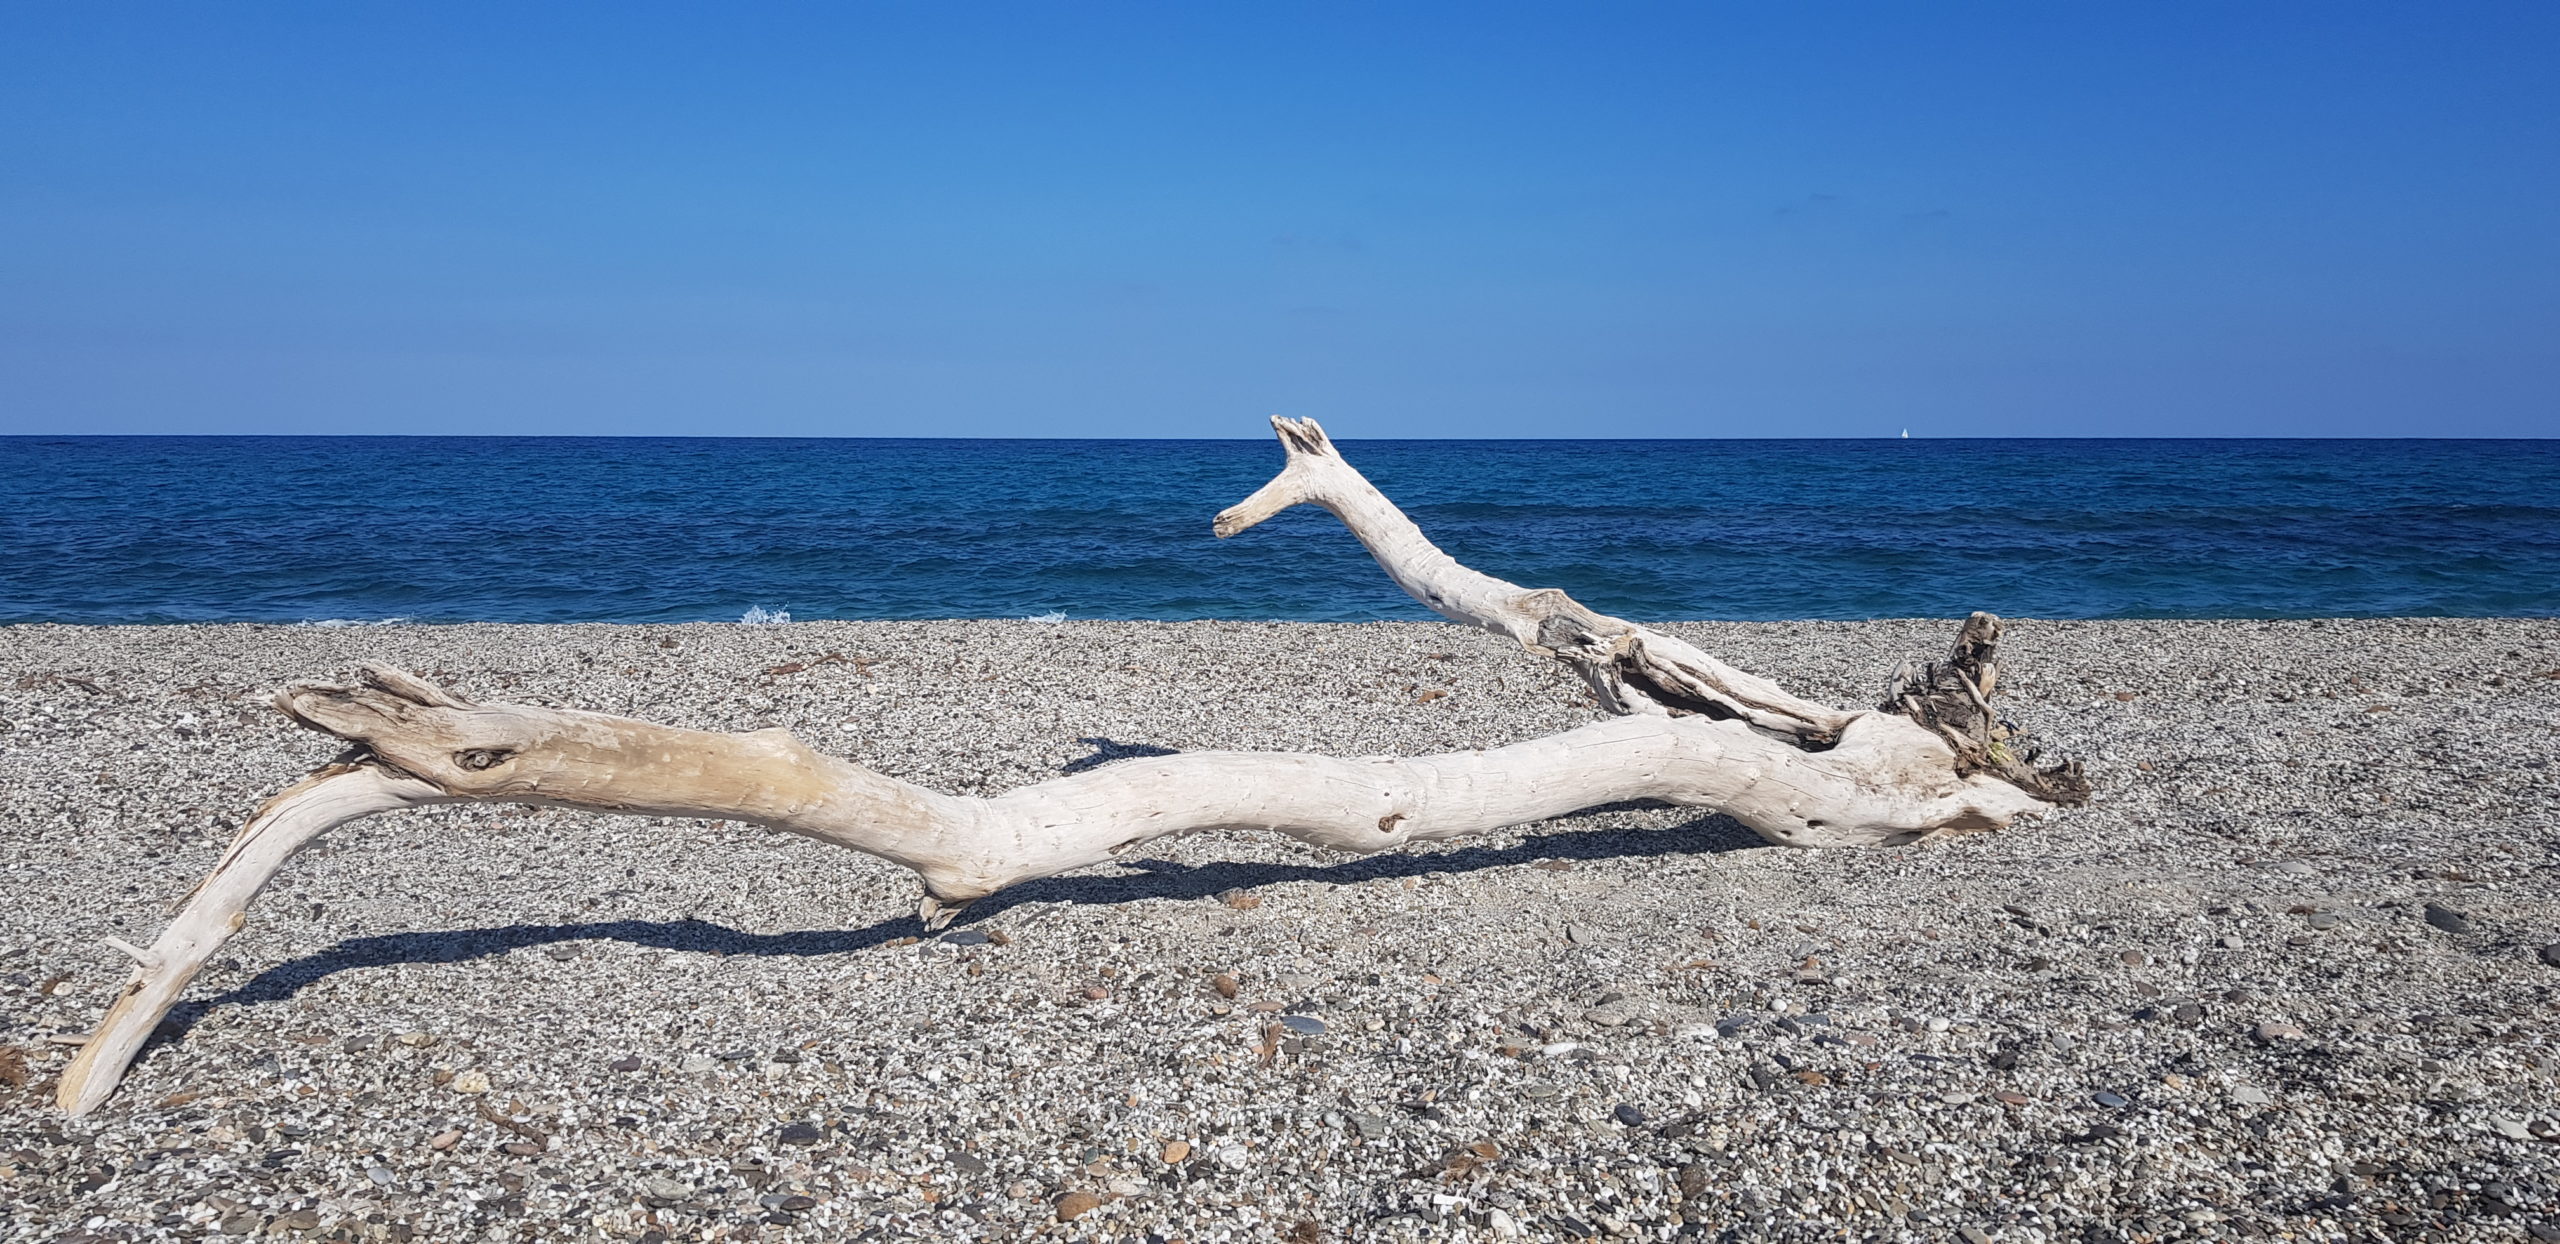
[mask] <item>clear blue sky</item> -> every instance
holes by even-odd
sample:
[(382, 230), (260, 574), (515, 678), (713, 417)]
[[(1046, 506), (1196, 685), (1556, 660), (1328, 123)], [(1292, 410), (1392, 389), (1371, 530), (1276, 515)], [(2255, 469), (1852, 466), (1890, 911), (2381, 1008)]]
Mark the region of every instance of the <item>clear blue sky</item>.
[(2549, 435), (2560, 423), (2560, 4), (1242, 4), (149, 4), (0, 0), (0, 432), (1260, 436), (1266, 413), (1314, 414), (1344, 436)]

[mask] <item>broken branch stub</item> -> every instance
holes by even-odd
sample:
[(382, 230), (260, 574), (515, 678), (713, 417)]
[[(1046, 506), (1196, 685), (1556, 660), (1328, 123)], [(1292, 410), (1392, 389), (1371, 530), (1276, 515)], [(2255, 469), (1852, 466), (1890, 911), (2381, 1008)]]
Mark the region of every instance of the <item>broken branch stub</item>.
[(1818, 744), (1834, 741), (1853, 715), (1794, 696), (1768, 680), (1729, 667), (1677, 638), (1589, 609), (1558, 589), (1530, 589), (1471, 570), (1431, 543), (1418, 526), (1344, 459), (1315, 420), (1274, 417), (1271, 421), (1288, 456), (1280, 473), (1262, 488), (1214, 518), (1213, 532), (1230, 538), (1297, 504), (1313, 504), (1335, 515), (1409, 596), (1446, 617), (1512, 638), (1530, 651), (1562, 661), (1588, 683), (1604, 709), (1618, 714), (1698, 714), (1739, 719), (1764, 730)]
[(1342, 517), (1401, 586), (1450, 616), (1511, 635), (1530, 649), (1577, 666), (1620, 717), (1495, 749), (1407, 759), (1207, 751), (1132, 758), (985, 799), (945, 795), (816, 751), (783, 729), (717, 734), (573, 709), (477, 703), (401, 670), (373, 665), (354, 684), (298, 684), (278, 694), (277, 706), (298, 723), (353, 745), (345, 757), (267, 802), (151, 947), (112, 944), (137, 962), (132, 978), (64, 1076), (56, 1100), (73, 1115), (96, 1109), (202, 964), (243, 924), (248, 903), (296, 851), (340, 824), (383, 811), (432, 803), (487, 802), (747, 822), (862, 851), (916, 871), (926, 891), (918, 917), (938, 929), (970, 902), (1013, 884), (1097, 864), (1155, 838), (1214, 830), (1268, 830), (1328, 849), (1362, 854), (1463, 837), (1617, 801), (1645, 799), (1725, 813), (1777, 844), (1816, 847), (1889, 846), (2003, 826), (2052, 802), (2002, 768), (2003, 729), (1978, 698), (1990, 692), (1997, 620), (1978, 614), (1954, 658), (1896, 686), (1901, 712), (1847, 712), (1814, 705), (1646, 628), (1591, 612), (1559, 592), (1525, 590), (1459, 566), (1343, 462), (1312, 421), (1274, 421), (1291, 456), (1280, 477), (1217, 521), (1229, 536), (1292, 504), (1319, 503)]

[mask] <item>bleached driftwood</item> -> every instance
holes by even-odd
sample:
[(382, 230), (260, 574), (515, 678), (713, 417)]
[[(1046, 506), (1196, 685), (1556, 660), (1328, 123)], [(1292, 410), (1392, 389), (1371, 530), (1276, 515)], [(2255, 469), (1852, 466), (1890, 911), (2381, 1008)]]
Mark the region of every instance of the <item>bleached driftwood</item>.
[(1951, 661), (1897, 678), (1895, 711), (1842, 712), (1803, 701), (1658, 632), (1588, 611), (1559, 592), (1531, 592), (1458, 566), (1343, 461), (1312, 422), (1276, 421), (1290, 456), (1280, 477), (1216, 521), (1221, 536), (1240, 531), (1288, 505), (1310, 501), (1339, 514), (1402, 586), (1433, 607), (1575, 665), (1620, 717), (1503, 748), (1409, 759), (1205, 752), (1133, 759), (985, 799), (944, 795), (815, 751), (785, 731), (709, 733), (577, 710), (473, 702), (397, 669), (369, 666), (355, 685), (293, 685), (275, 703), (298, 723), (352, 744), (350, 753), (265, 804), (151, 947), (110, 942), (137, 961), (132, 978), (62, 1078), (57, 1102), (74, 1115), (97, 1108), (196, 972), (244, 922), (247, 904), (293, 853), (340, 824), (395, 808), (447, 802), (498, 802), (748, 822), (863, 851), (915, 870), (924, 882), (921, 921), (939, 929), (969, 902), (1014, 884), (1103, 862), (1153, 838), (1223, 829), (1268, 829), (1326, 848), (1364, 854), (1459, 837), (1634, 798), (1723, 811), (1778, 844), (1818, 847), (1894, 845), (1999, 826), (2077, 795), (2053, 769), (2032, 789), (1995, 770), (2005, 728), (1985, 708), (1998, 620), (1976, 614)]
[[(1835, 709), (1794, 696), (1767, 679), (1733, 669), (1674, 636), (1591, 610), (1558, 589), (1529, 589), (1468, 569), (1429, 541), (1420, 528), (1340, 455), (1315, 420), (1274, 417), (1271, 422), (1288, 456), (1281, 473), (1251, 496), (1215, 517), (1213, 530), (1222, 538), (1234, 536), (1297, 504), (1314, 504), (1337, 516), (1408, 596), (1449, 618), (1510, 637), (1531, 652), (1556, 659), (1581, 675), (1602, 708), (1618, 714), (1695, 714), (1734, 719), (1816, 750), (1837, 741), (1852, 722), (1874, 714)], [(1964, 626), (1948, 662), (1898, 672), (1884, 709), (1941, 737), (1955, 751), (1955, 766), (1967, 775), (1986, 772), (2049, 802), (2075, 803), (2086, 797), (2087, 786), (2074, 765), (2036, 769), (2032, 752), (2008, 747), (2009, 730), (1984, 703), (1994, 687), (2000, 619), (1978, 612)], [(1906, 739), (1918, 759), (1925, 746)]]

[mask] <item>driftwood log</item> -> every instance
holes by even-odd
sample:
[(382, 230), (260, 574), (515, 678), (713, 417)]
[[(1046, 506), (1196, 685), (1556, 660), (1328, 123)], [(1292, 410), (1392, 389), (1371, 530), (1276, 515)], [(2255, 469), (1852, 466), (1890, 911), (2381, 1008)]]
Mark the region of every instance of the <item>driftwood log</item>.
[(474, 702), (397, 669), (368, 667), (354, 685), (291, 685), (274, 702), (296, 722), (350, 744), (347, 754), (266, 802), (150, 947), (107, 939), (137, 963), (130, 979), (61, 1079), (57, 1104), (75, 1116), (98, 1108), (198, 970), (245, 923), (247, 904), (297, 851), (337, 826), (378, 812), (437, 803), (496, 802), (747, 822), (863, 851), (917, 871), (922, 881), (921, 923), (938, 930), (970, 902), (1010, 885), (1099, 863), (1155, 838), (1214, 830), (1260, 828), (1340, 851), (1367, 853), (1462, 837), (1622, 800), (1649, 799), (1724, 812), (1777, 844), (1812, 847), (1895, 846), (2005, 826), (2018, 817), (2086, 798), (2076, 766), (2040, 767), (1986, 703), (1996, 689), (1998, 618), (1973, 614), (1948, 660), (1897, 672), (1883, 708), (1845, 711), (1806, 701), (1658, 631), (1591, 611), (1557, 590), (1528, 590), (1460, 566), (1343, 459), (1314, 421), (1274, 419), (1288, 461), (1276, 478), (1214, 521), (1218, 536), (1232, 536), (1295, 504), (1315, 504), (1339, 517), (1405, 592), (1449, 618), (1503, 634), (1579, 673), (1613, 719), (1497, 749), (1408, 759), (1204, 752), (1132, 759), (984, 799), (948, 796), (815, 751), (784, 730), (718, 734), (575, 710)]

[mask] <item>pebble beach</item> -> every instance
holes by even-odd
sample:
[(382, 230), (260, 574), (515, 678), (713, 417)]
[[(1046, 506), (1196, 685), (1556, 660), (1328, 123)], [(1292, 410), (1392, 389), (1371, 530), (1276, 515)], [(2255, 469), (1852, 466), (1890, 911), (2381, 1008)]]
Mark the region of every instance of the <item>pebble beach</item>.
[[(478, 698), (572, 706), (706, 729), (788, 728), (818, 748), (949, 793), (987, 794), (1164, 749), (1411, 755), (1501, 745), (1598, 719), (1578, 682), (1500, 639), (1441, 623), (1045, 622), (0, 628), (0, 1240), (1435, 1240), (2560, 1240), (2560, 621), (2480, 619), (2057, 622), (2014, 619), (2002, 648), (2001, 711), (2096, 780), (2094, 803), (1996, 833), (1887, 851), (1794, 851), (1694, 809), (1622, 804), (1410, 854), (1353, 859), (1243, 832), (1154, 843), (1115, 865), (1017, 887), (926, 935), (911, 874), (868, 857), (739, 825), (472, 805), (414, 810), (346, 826), (289, 865), (100, 1112), (69, 1120), (52, 1107), (54, 1080), (129, 971), (101, 936), (146, 942), (252, 808), (336, 751), (266, 706), (272, 688), (390, 662)], [(1662, 628), (1816, 700), (1870, 704), (1897, 663), (1939, 655), (1953, 621), (1676, 624)]]

